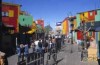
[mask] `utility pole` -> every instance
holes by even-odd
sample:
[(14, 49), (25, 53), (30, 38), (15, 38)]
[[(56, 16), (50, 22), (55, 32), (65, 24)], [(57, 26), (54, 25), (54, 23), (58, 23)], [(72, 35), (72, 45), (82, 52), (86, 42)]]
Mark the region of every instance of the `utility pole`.
[(73, 29), (74, 25), (73, 22), (75, 18), (76, 17), (69, 17), (69, 20), (71, 24), (70, 23), (71, 30), (70, 34), (71, 32), (71, 49), (70, 53), (73, 53), (72, 47), (73, 45)]

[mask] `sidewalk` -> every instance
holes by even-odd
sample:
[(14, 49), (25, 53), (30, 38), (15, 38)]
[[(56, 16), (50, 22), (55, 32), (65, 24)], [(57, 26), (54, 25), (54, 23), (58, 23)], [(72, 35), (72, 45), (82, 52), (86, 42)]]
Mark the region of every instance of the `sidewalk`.
[(60, 55), (63, 56), (64, 59), (59, 63), (57, 64), (60, 65), (98, 65), (97, 61), (86, 61), (82, 62), (81, 59), (81, 54), (82, 53), (78, 52), (78, 45), (73, 45), (73, 49), (72, 47), (73, 51), (73, 53), (69, 53), (70, 51), (70, 47), (71, 45), (69, 43), (68, 45), (65, 49), (64, 53)]

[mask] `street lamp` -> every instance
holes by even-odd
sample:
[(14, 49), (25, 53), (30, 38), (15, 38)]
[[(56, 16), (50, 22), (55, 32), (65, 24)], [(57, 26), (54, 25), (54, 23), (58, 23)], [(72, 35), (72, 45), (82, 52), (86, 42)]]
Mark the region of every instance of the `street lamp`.
[(73, 22), (75, 18), (73, 17), (71, 17), (69, 18), (71, 30), (70, 34), (71, 32), (71, 53), (73, 53), (72, 49), (73, 41), (73, 29), (74, 25)]

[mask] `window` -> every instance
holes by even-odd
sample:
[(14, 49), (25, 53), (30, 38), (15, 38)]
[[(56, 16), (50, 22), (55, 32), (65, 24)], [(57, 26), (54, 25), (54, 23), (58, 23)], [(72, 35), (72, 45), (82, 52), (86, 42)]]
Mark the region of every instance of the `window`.
[(8, 12), (2, 12), (2, 16), (6, 16), (4, 17), (8, 16)]
[(24, 17), (23, 20), (24, 21), (25, 21)]
[(2, 16), (4, 16), (4, 12), (2, 12)]
[(84, 16), (84, 12), (82, 15)]
[(94, 26), (94, 22), (91, 22), (91, 26)]
[(90, 16), (94, 15), (92, 14), (94, 13), (90, 12)]
[(5, 16), (8, 16), (8, 12), (5, 12)]

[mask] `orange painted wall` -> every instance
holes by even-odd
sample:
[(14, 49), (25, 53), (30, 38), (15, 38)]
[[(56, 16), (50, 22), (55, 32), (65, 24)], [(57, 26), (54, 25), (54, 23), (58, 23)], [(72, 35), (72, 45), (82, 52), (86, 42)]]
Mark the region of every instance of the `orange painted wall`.
[(66, 35), (70, 34), (69, 33), (69, 24), (67, 19), (66, 21)]
[(67, 19), (65, 19), (62, 24), (62, 32), (64, 35), (68, 35), (69, 31), (69, 24)]
[(83, 21), (84, 20), (86, 22), (90, 21), (88, 19), (88, 12), (83, 12), (85, 13), (80, 13), (80, 20)]
[(88, 13), (88, 17), (89, 21), (90, 21), (94, 20), (93, 21), (95, 20), (95, 16), (97, 13), (97, 11), (89, 11)]
[(73, 22), (74, 26), (73, 29), (74, 31), (77, 27), (77, 23), (75, 18)]
[(66, 26), (66, 21), (65, 19), (62, 23), (62, 34), (66, 35), (67, 33), (66, 34), (66, 30), (67, 24)]

